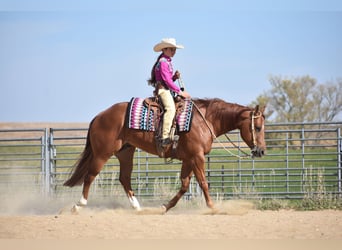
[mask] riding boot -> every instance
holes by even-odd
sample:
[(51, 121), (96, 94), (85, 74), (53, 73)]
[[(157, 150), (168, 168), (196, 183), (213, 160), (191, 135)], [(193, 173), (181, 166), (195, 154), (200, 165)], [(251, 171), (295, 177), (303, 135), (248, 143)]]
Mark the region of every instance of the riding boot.
[(168, 147), (168, 146), (172, 144), (172, 142), (170, 138), (166, 138), (161, 140), (161, 145), (164, 149)]

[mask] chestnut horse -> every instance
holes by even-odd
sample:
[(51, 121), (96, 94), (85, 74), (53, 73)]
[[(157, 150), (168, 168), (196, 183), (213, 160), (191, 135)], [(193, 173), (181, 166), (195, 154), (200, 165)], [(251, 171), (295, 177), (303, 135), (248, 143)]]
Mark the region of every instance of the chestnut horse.
[[(205, 175), (205, 154), (209, 153), (215, 138), (232, 130), (239, 129), (242, 138), (252, 151), (252, 156), (259, 157), (264, 155), (266, 148), (264, 137), (264, 108), (251, 108), (237, 104), (228, 103), (219, 99), (195, 99), (193, 100), (194, 107), (191, 131), (179, 133), (179, 139), (176, 151), (172, 153), (172, 157), (182, 161), (181, 177), (181, 187), (178, 193), (166, 204), (162, 206), (165, 212), (174, 206), (188, 189), (192, 175), (194, 174), (203, 192), (208, 208), (215, 208), (209, 193), (208, 186)], [(119, 180), (123, 187), (133, 208), (140, 210), (140, 205), (131, 187), (131, 176), (133, 165), (133, 156), (137, 147), (149, 153), (158, 155), (154, 133), (145, 131), (127, 128), (125, 124), (128, 101), (115, 104), (95, 117), (90, 124), (85, 148), (70, 178), (63, 184), (70, 187), (83, 184), (83, 190), (81, 200), (74, 206), (76, 210), (86, 205), (90, 186), (109, 158), (114, 155), (118, 158), (120, 165), (120, 173)], [(171, 157), (171, 149), (165, 152), (165, 157)]]

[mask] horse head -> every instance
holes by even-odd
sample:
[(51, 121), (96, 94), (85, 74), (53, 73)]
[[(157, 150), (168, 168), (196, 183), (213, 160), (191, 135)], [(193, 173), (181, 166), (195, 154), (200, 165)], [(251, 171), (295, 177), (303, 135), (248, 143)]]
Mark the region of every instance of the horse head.
[(265, 107), (259, 108), (258, 104), (254, 109), (245, 111), (241, 113), (241, 120), (239, 127), (241, 136), (246, 143), (249, 147), (251, 149), (252, 157), (261, 157), (265, 155), (266, 149), (266, 145), (264, 135), (264, 124), (265, 120), (264, 113)]

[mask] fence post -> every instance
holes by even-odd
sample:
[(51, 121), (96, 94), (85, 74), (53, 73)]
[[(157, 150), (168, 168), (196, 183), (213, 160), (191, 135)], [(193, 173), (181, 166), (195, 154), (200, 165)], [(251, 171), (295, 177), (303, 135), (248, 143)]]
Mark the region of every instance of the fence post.
[(45, 175), (45, 185), (44, 183), (45, 189), (45, 193), (46, 195), (50, 195), (51, 181), (51, 173), (49, 165), (49, 140), (48, 131), (46, 127), (44, 130), (45, 135), (44, 136), (44, 155)]
[(55, 168), (55, 158), (57, 154), (56, 150), (54, 146), (54, 139), (53, 128), (50, 128), (49, 138), (48, 143), (48, 154), (47, 163), (48, 161), (47, 168), (49, 169), (50, 175), (51, 176), (49, 185), (50, 193), (51, 194), (54, 189), (53, 189), (51, 181), (53, 179), (54, 184), (55, 182), (55, 175), (53, 176), (52, 177), (51, 173), (53, 169), (55, 172), (54, 166)]
[(337, 167), (338, 173), (338, 191), (340, 198), (342, 195), (342, 176), (342, 141), (340, 128), (337, 128), (337, 153), (338, 163)]
[(221, 191), (223, 195), (225, 190), (224, 189), (225, 186), (224, 183), (225, 185), (224, 180), (224, 176), (225, 172), (224, 165), (221, 165)]
[(289, 134), (287, 133), (285, 134), (286, 138), (286, 143), (285, 147), (286, 157), (285, 156), (286, 160), (286, 185), (285, 183), (286, 187), (287, 195), (289, 195), (290, 191), (289, 176), (290, 176), (289, 163)]
[(46, 160), (47, 160), (46, 156), (46, 152), (45, 135), (44, 135), (40, 137), (41, 153), (40, 159), (41, 163), (41, 167), (40, 171), (41, 185), (40, 190), (42, 194), (46, 195), (47, 186), (46, 179)]
[(141, 191), (142, 192), (140, 183), (142, 183), (141, 176), (141, 155), (140, 157), (141, 149), (139, 148), (138, 147), (136, 151), (137, 153), (137, 164), (138, 172), (137, 176), (138, 182), (137, 189), (138, 187), (138, 195), (141, 195)]
[(306, 179), (304, 178), (308, 178), (306, 176), (305, 157), (305, 133), (304, 124), (302, 124), (301, 135), (300, 141), (301, 145), (301, 149), (302, 165), (302, 192), (304, 195), (305, 191), (305, 185)]

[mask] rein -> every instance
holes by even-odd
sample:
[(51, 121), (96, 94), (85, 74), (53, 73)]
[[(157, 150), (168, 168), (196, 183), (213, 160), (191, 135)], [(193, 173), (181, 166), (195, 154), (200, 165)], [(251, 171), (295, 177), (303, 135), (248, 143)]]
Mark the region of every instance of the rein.
[[(242, 156), (235, 154), (228, 149), (217, 137), (209, 125), (209, 124), (205, 117), (193, 100), (191, 100), (192, 103), (196, 109), (199, 113), (209, 130), (214, 140), (221, 145), (221, 147), (231, 155), (236, 157), (240, 159), (248, 158), (252, 155), (247, 153), (240, 149), (240, 147), (235, 144), (228, 136), (229, 135), (225, 134), (226, 137), (230, 143), (242, 153), (245, 155), (243, 156)], [(254, 120), (254, 119), (260, 117), (258, 116), (254, 116), (254, 110), (252, 113), (252, 134), (254, 147), (256, 145), (255, 140)]]

